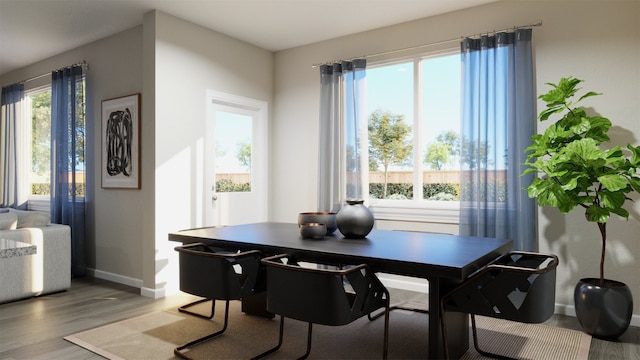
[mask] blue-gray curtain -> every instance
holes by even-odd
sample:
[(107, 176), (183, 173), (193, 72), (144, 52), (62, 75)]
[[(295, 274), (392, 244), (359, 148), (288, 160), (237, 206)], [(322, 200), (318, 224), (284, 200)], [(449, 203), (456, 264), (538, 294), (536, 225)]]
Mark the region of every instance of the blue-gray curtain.
[(363, 126), (367, 125), (366, 114), (366, 59), (357, 59), (333, 64), (320, 66), (321, 93), (319, 117), (320, 125), (318, 181), (318, 211), (338, 211), (346, 199), (363, 199), (362, 174), (367, 170), (361, 160), (361, 144), (360, 137)]
[(10, 85), (2, 88), (1, 99), (0, 130), (0, 158), (2, 162), (0, 177), (2, 184), (1, 192), (0, 207), (7, 207), (20, 208), (27, 205), (19, 202), (18, 183), (17, 133), (16, 131), (21, 111), (20, 111), (24, 97), (24, 83)]
[(514, 249), (521, 250), (537, 251), (536, 221), (537, 213), (535, 202), (523, 188), (533, 181), (533, 174), (520, 177), (526, 157), (524, 150), (530, 143), (530, 138), (535, 132), (535, 101), (531, 29), (520, 29), (513, 32), (502, 32), (492, 35), (463, 39), (461, 45), (463, 76), (463, 100), (461, 161), (460, 216), (460, 234), (496, 238), (506, 238), (514, 241)]
[(84, 80), (83, 69), (81, 64), (52, 72), (52, 77), (51, 162), (51, 222), (65, 224), (71, 226), (72, 276), (77, 277), (86, 275), (85, 232), (86, 204), (81, 187), (84, 187), (85, 181), (81, 174), (85, 172), (85, 119)]

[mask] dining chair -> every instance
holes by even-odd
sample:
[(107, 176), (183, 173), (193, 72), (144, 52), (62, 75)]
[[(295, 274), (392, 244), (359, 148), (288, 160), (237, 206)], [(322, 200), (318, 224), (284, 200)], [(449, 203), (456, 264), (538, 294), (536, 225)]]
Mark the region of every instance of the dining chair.
[(308, 323), (306, 352), (299, 359), (307, 359), (311, 350), (313, 324), (336, 326), (346, 325), (376, 310), (384, 308), (385, 314), (383, 344), (383, 358), (387, 358), (388, 349), (389, 295), (388, 291), (366, 264), (353, 265), (343, 269), (324, 267), (320, 264), (314, 263), (315, 267), (299, 265), (305, 260), (285, 254), (263, 258), (261, 262), (265, 265), (267, 280), (267, 310), (280, 316), (280, 323), (278, 345), (252, 358), (259, 359), (276, 351), (281, 347), (283, 340), (285, 317)]
[[(198, 300), (197, 300), (181, 306), (178, 308), (179, 312), (186, 313), (198, 317), (206, 319), (212, 319), (215, 313), (215, 299), (203, 298)], [(195, 312), (188, 309), (202, 303), (211, 301), (211, 308), (209, 314), (203, 314), (199, 312)], [(219, 251), (223, 251), (223, 249), (214, 248), (209, 246), (209, 248), (215, 252)], [(223, 227), (221, 226), (214, 226), (217, 227)], [(184, 229), (179, 231), (185, 231)]]
[(179, 266), (180, 290), (187, 293), (215, 301), (222, 300), (226, 302), (224, 318), (222, 329), (179, 346), (174, 349), (174, 355), (186, 359), (191, 359), (186, 353), (191, 348), (224, 333), (228, 326), (229, 300), (238, 300), (252, 295), (263, 289), (260, 288), (261, 278), (261, 255), (260, 251), (254, 250), (241, 252), (221, 251), (216, 251), (200, 242), (176, 247), (175, 249), (179, 254)]
[(541, 323), (547, 320), (553, 315), (555, 306), (556, 271), (559, 261), (557, 255), (518, 251), (512, 251), (477, 271), (442, 297), (440, 302), (441, 320), (445, 357), (449, 359), (449, 352), (445, 318), (447, 311), (468, 313), (471, 317), (474, 346), (479, 353), (485, 356), (501, 359), (511, 359), (510, 357), (481, 350), (478, 345), (478, 340), (475, 315), (479, 315), (526, 323)]

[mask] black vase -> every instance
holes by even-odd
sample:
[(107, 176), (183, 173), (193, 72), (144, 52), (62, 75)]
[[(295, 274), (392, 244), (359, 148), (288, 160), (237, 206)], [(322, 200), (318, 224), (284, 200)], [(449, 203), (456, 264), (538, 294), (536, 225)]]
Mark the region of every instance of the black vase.
[(574, 298), (576, 315), (585, 332), (597, 338), (606, 339), (615, 339), (622, 335), (629, 327), (633, 310), (633, 303), (632, 294), (628, 286), (621, 282), (605, 279), (602, 287), (600, 283), (600, 279), (592, 278), (582, 278), (575, 287)]
[(367, 236), (373, 228), (374, 222), (374, 217), (370, 210), (363, 204), (364, 200), (347, 200), (347, 204), (339, 210), (336, 216), (336, 221), (338, 229), (346, 238), (363, 238)]

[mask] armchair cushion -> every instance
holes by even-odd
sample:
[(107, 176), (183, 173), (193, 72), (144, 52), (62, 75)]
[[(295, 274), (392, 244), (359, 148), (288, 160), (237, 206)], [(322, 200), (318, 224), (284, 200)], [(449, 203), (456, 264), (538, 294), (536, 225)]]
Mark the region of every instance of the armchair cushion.
[(17, 228), (18, 216), (14, 213), (13, 213), (6, 211), (8, 212), (4, 212), (0, 213), (0, 230), (12, 230)]
[(49, 222), (49, 214), (45, 212), (39, 211), (29, 211), (23, 210), (9, 209), (9, 214), (14, 213), (17, 217), (17, 224), (16, 228), (20, 229), (20, 228), (43, 227), (47, 226)]

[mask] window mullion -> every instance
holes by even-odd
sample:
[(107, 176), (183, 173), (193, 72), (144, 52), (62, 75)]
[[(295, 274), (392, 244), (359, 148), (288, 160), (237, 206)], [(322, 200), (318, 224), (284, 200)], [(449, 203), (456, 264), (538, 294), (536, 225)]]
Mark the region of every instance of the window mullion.
[(413, 187), (414, 201), (421, 201), (423, 198), (423, 188), (422, 184), (423, 180), (423, 171), (421, 155), (423, 146), (422, 131), (422, 114), (423, 108), (421, 99), (422, 97), (422, 73), (420, 63), (420, 59), (416, 58), (413, 62), (414, 70), (414, 97), (413, 101), (414, 107), (414, 113), (413, 126), (414, 130), (413, 143), (414, 148), (413, 165)]

